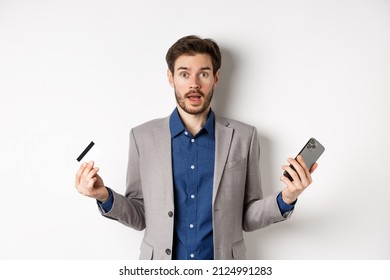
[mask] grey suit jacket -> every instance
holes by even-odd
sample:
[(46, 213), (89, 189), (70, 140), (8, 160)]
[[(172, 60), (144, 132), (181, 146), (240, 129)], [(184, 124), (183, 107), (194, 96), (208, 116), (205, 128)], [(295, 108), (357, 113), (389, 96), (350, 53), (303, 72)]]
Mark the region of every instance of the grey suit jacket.
[[(215, 130), (215, 137), (216, 145), (212, 208), (213, 214), (214, 254), (215, 259), (245, 259), (246, 248), (243, 238), (243, 231), (252, 231), (286, 219), (286, 215), (282, 216), (277, 203), (277, 194), (263, 198), (260, 181), (258, 136), (255, 128), (243, 123), (216, 117)], [(137, 230), (145, 230), (144, 238), (142, 242), (140, 259), (171, 259), (172, 252), (175, 207), (174, 200), (172, 171), (171, 140), (169, 125), (169, 117), (161, 119), (153, 120), (132, 129), (130, 133), (130, 142), (126, 192), (124, 196), (113, 191), (114, 201), (111, 211), (102, 214)]]

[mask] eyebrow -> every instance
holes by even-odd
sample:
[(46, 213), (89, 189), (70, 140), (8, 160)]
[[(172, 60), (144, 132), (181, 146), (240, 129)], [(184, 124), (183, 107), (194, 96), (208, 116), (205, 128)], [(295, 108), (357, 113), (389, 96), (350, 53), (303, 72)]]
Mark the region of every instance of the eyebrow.
[[(182, 66), (176, 69), (177, 70), (189, 70), (189, 68), (187, 67)], [(202, 67), (199, 69), (203, 71), (206, 70), (211, 70), (209, 71), (213, 70), (209, 67), (207, 66), (206, 67)]]

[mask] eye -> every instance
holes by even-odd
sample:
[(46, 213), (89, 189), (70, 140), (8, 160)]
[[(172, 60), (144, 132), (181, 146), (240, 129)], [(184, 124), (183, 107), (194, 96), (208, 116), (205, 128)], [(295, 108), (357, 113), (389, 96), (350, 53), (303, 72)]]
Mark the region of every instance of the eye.
[(199, 75), (199, 77), (203, 78), (207, 78), (209, 75), (209, 73), (205, 72), (201, 72)]
[(188, 78), (188, 76), (189, 76), (187, 72), (181, 72), (180, 71), (179, 76), (184, 78)]

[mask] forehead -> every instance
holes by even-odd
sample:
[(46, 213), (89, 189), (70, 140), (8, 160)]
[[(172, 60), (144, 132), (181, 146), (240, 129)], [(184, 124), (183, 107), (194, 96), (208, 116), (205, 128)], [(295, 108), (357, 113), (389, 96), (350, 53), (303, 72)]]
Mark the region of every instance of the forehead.
[(202, 68), (208, 68), (213, 69), (212, 60), (209, 54), (198, 54), (200, 53), (193, 55), (187, 55), (187, 54), (179, 56), (176, 60), (174, 66), (175, 70), (179, 69), (180, 68), (187, 68), (190, 70), (194, 70)]

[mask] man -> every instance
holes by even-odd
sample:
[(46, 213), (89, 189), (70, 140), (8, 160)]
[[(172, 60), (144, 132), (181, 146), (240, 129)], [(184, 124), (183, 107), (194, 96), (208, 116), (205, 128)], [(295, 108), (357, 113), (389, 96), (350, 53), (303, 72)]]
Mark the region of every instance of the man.
[(76, 175), (76, 187), (81, 194), (97, 199), (102, 216), (114, 219), (137, 230), (146, 230), (142, 243), (140, 259), (245, 259), (245, 246), (243, 238), (243, 230), (252, 231), (286, 219), (291, 215), (297, 197), (312, 183), (311, 174), (317, 166), (317, 163), (309, 170), (301, 158), (287, 160), (296, 170), (287, 165), (282, 167), (292, 176), (293, 182), (282, 175), (281, 180), (286, 186), (280, 193), (267, 197), (263, 197), (260, 184), (258, 135), (255, 128), (243, 123), (215, 116), (210, 106), (214, 91), (219, 79), (221, 62), (221, 54), (218, 46), (212, 39), (202, 39), (196, 36), (187, 36), (178, 40), (168, 51), (166, 58), (168, 66), (167, 72), (169, 84), (173, 87), (177, 103), (177, 107), (169, 117), (150, 121), (131, 130), (126, 193), (125, 197), (106, 187), (93, 162), (83, 163)]

